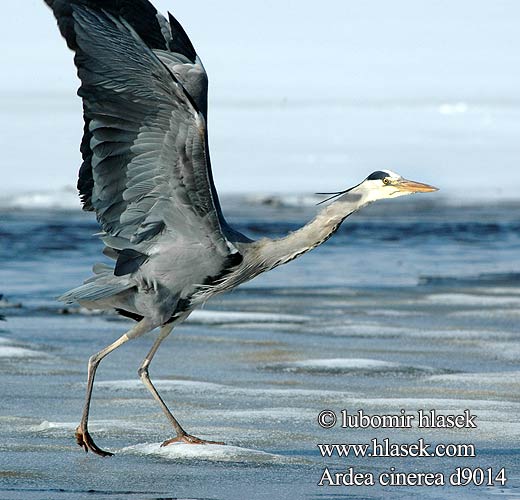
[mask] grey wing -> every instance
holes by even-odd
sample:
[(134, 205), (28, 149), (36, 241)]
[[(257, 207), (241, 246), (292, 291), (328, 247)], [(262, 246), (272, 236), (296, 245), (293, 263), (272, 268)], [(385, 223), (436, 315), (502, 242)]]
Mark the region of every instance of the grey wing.
[[(127, 21), (104, 10), (95, 10), (84, 5), (71, 6), (67, 28), (75, 37), (69, 44), (76, 52), (75, 60), (82, 83), (78, 94), (83, 98), (86, 127), (83, 144), (84, 162), (80, 176), (80, 185), (83, 177), (83, 198), (88, 208), (93, 208), (104, 231), (107, 244), (118, 250), (130, 248), (144, 253), (162, 240), (181, 242), (186, 251), (194, 244), (224, 259), (236, 250), (225, 236), (222, 225), (227, 226), (222, 218), (211, 176), (208, 151), (205, 112), (199, 110), (201, 99), (205, 100), (207, 86), (199, 84), (206, 78), (184, 54), (171, 55), (166, 49), (151, 49)], [(184, 84), (192, 88), (193, 98), (178, 78), (184, 78)], [(168, 42), (168, 33), (164, 24), (163, 35)], [(192, 65), (191, 71), (178, 70)]]
[[(204, 113), (207, 106), (207, 78), (204, 70), (192, 72), (186, 70), (191, 66), (195, 69), (200, 69), (201, 65), (189, 38), (179, 23), (170, 15), (170, 23), (165, 19), (148, 0), (45, 0), (55, 15), (61, 33), (65, 39), (69, 48), (77, 52), (82, 52), (76, 41), (75, 22), (73, 16), (73, 6), (81, 5), (94, 10), (106, 12), (117, 18), (122, 18), (134, 29), (146, 46), (153, 50), (170, 52), (176, 60), (177, 73), (182, 84), (193, 92), (192, 97), (200, 105), (199, 109)], [(92, 164), (92, 152), (90, 144), (92, 137), (89, 127), (90, 121), (88, 110), (85, 109), (84, 117), (85, 121), (84, 135), (81, 146), (83, 161), (80, 171), (78, 186), (83, 203), (84, 210), (95, 210), (90, 201), (93, 185)], [(211, 176), (211, 170), (208, 165), (208, 171)], [(197, 89), (202, 89), (196, 94)], [(183, 79), (185, 74), (187, 78)]]
[[(175, 17), (168, 13), (169, 22), (158, 13), (158, 22), (164, 35), (168, 50), (158, 48), (153, 51), (172, 72), (183, 86), (207, 121), (208, 78), (204, 67), (184, 30)], [(253, 241), (233, 228), (225, 220), (214, 184), (208, 156), (208, 175), (214, 203), (220, 222), (221, 228), (227, 239), (235, 243), (240, 242), (245, 244)], [(206, 129), (206, 143), (207, 141), (207, 127)]]

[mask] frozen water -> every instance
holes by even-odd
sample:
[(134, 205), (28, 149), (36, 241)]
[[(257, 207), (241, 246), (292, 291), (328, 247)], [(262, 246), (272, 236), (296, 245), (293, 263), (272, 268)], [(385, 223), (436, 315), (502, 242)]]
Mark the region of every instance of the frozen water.
[(130, 454), (154, 456), (169, 460), (177, 461), (184, 459), (197, 460), (205, 460), (215, 462), (237, 462), (242, 464), (253, 463), (284, 463), (284, 457), (262, 451), (234, 446), (218, 445), (213, 444), (198, 446), (176, 443), (162, 448), (160, 443), (150, 443), (131, 446), (121, 449), (120, 454)]
[[(225, 442), (227, 446), (159, 446), (175, 434), (135, 372), (153, 341), (153, 333), (124, 345), (101, 363), (94, 390), (90, 429), (98, 445), (117, 454), (110, 460), (84, 454), (74, 442), (74, 431), (82, 412), (87, 358), (124, 332), (132, 323), (112, 314), (91, 314), (73, 307), (64, 309), (54, 298), (87, 277), (92, 263), (100, 258), (100, 243), (90, 236), (98, 230), (95, 223), (80, 213), (55, 210), (3, 211), (0, 280), (5, 321), (0, 322), (0, 436), (1, 448), (0, 499), (14, 499), (167, 498), (226, 499), (307, 499), (343, 497), (382, 499), (399, 493), (399, 498), (489, 499), (491, 488), (409, 488), (396, 490), (379, 487), (321, 488), (316, 485), (325, 466), (338, 473), (350, 466), (375, 473), (394, 467), (401, 471), (428, 470), (449, 473), (457, 466), (506, 468), (509, 480), (500, 495), (511, 499), (520, 485), (516, 472), (520, 463), (516, 442), (520, 439), (518, 289), (520, 239), (516, 205), (457, 207), (440, 203), (426, 206), (417, 201), (376, 206), (348, 220), (336, 236), (318, 250), (209, 303), (205, 309), (198, 311), (163, 344), (150, 368), (151, 378), (186, 430), (201, 438)], [(459, 414), (468, 409), (476, 417), (477, 429), (420, 429), (415, 422), (411, 429), (320, 429), (316, 417), (324, 409), (384, 415), (435, 409), (441, 414)], [(320, 458), (317, 443), (364, 443), (387, 437), (396, 442), (474, 443), (477, 458)], [(254, 237), (283, 235), (313, 216), (311, 207), (282, 206), (225, 198), (226, 212), (234, 225)]]

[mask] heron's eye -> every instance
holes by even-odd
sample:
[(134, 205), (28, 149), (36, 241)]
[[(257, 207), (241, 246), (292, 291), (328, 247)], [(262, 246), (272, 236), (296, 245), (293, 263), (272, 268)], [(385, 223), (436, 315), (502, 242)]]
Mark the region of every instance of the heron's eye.
[(383, 179), (383, 183), (386, 185), (390, 184), (390, 179), (387, 177)]

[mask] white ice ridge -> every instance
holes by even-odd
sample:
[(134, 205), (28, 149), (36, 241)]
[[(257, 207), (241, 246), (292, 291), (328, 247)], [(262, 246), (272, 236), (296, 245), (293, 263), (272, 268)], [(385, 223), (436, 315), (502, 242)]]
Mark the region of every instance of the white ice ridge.
[[(130, 430), (143, 432), (142, 431), (149, 429), (149, 424), (144, 421), (121, 419), (108, 419), (106, 420), (93, 420), (89, 421), (89, 429), (94, 432), (115, 432), (120, 431), (123, 433)], [(39, 424), (33, 425), (29, 428), (33, 432), (52, 433), (61, 434), (65, 433), (67, 434), (74, 431), (78, 425), (78, 422), (67, 422), (43, 421)]]
[(204, 310), (195, 310), (186, 321), (191, 322), (211, 324), (222, 323), (260, 322), (282, 322), (286, 323), (303, 322), (309, 319), (308, 317), (299, 315), (285, 314), (279, 314), (256, 312), (238, 312), (226, 311)]
[[(201, 392), (222, 389), (226, 387), (225, 385), (201, 381), (183, 380), (155, 379), (153, 383), (160, 390), (172, 390), (185, 388), (191, 392)], [(119, 380), (103, 381), (97, 382), (96, 387), (113, 390), (125, 390), (144, 389), (144, 386), (139, 379), (127, 379), (123, 380)]]
[(388, 411), (393, 408), (405, 408), (411, 411), (418, 409), (435, 409), (444, 412), (451, 410), (461, 410), (468, 408), (475, 412), (484, 410), (501, 412), (505, 413), (510, 412), (517, 414), (520, 410), (520, 403), (512, 401), (504, 401), (480, 399), (439, 398), (431, 397), (419, 397), (401, 398), (393, 397), (387, 398), (377, 397), (371, 398), (353, 397), (343, 399), (345, 407), (353, 407), (366, 408), (368, 412), (375, 412)]
[(308, 371), (346, 370), (374, 370), (399, 369), (406, 368), (405, 366), (399, 363), (376, 360), (372, 359), (358, 358), (333, 358), (329, 359), (310, 359), (286, 363), (279, 365), (289, 369), (293, 368), (298, 369), (304, 369)]
[(0, 358), (28, 358), (45, 357), (46, 355), (45, 353), (31, 349), (11, 345), (13, 342), (10, 338), (0, 337)]
[(12, 346), (0, 345), (0, 358), (27, 358), (44, 357), (46, 354), (36, 351), (20, 347)]
[(467, 112), (469, 108), (468, 104), (464, 102), (457, 102), (455, 103), (444, 103), (438, 106), (438, 110), (440, 114), (447, 115), (462, 114)]
[(520, 297), (514, 295), (506, 296), (487, 295), (460, 293), (440, 293), (438, 294), (431, 294), (424, 297), (426, 301), (440, 304), (453, 305), (476, 306), (493, 306), (520, 305)]
[(41, 353), (28, 349), (18, 347), (10, 346), (2, 346), (0, 349), (0, 358), (12, 358), (37, 357), (41, 356)]
[(197, 445), (177, 443), (163, 447), (158, 443), (146, 443), (127, 447), (118, 451), (122, 454), (145, 455), (150, 455), (167, 459), (186, 459), (203, 460), (221, 462), (255, 462), (259, 463), (274, 462), (287, 462), (286, 458), (282, 456), (257, 450), (228, 445), (219, 445), (213, 444)]
[(462, 373), (435, 375), (429, 377), (429, 380), (436, 382), (452, 382), (470, 386), (493, 385), (499, 386), (504, 385), (520, 385), (520, 371), (505, 371), (501, 372), (484, 372)]
[(37, 191), (25, 193), (21, 193), (2, 199), (0, 203), (0, 208), (40, 209), (80, 209), (80, 201), (75, 189), (66, 187), (61, 189), (45, 191)]

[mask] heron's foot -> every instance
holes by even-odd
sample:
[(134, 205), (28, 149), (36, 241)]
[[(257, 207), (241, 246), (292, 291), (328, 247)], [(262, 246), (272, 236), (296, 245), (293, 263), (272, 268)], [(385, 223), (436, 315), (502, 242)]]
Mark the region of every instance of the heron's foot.
[(172, 439), (165, 441), (161, 444), (161, 448), (167, 446), (171, 444), (178, 443), (192, 444), (201, 445), (209, 444), (224, 445), (224, 442), (216, 441), (204, 440), (194, 436), (188, 434), (184, 434), (176, 437)]
[(92, 438), (86, 429), (82, 429), (79, 425), (76, 429), (75, 434), (77, 444), (83, 448), (85, 452), (92, 451), (92, 452), (104, 457), (109, 456), (113, 456), (113, 453), (108, 452), (101, 449), (95, 444)]

